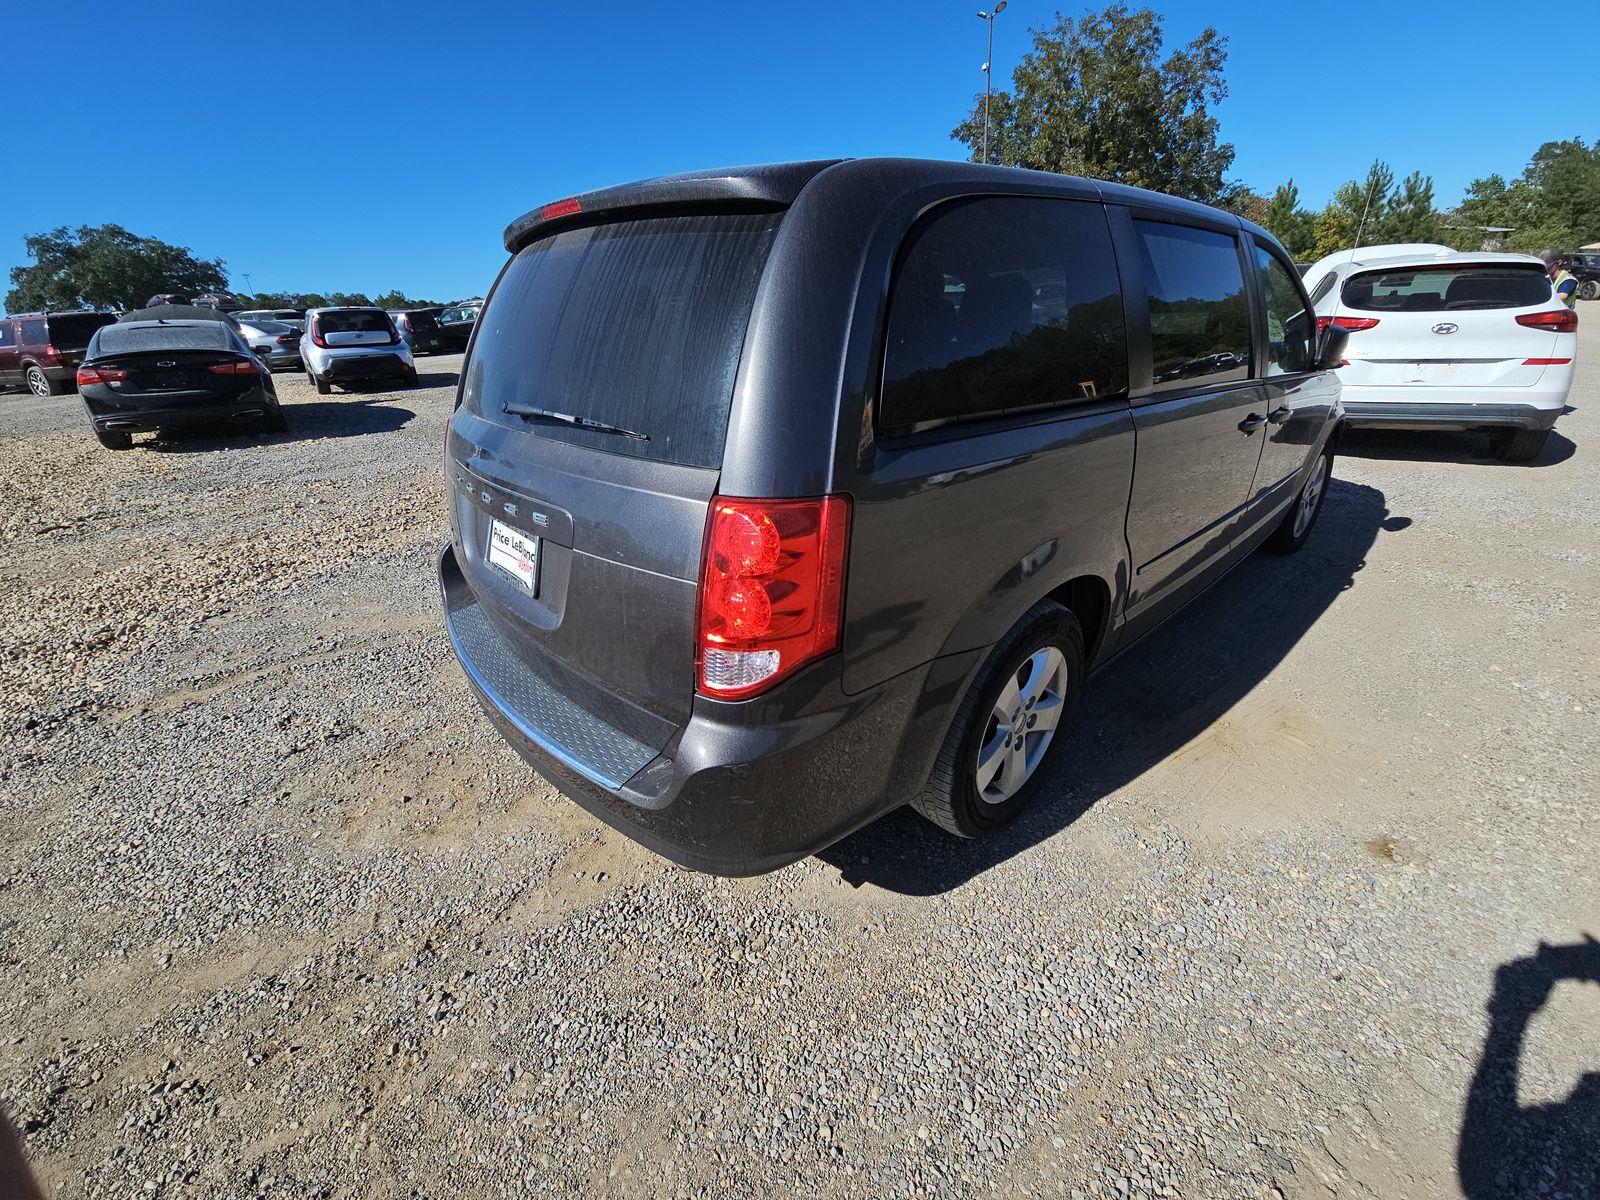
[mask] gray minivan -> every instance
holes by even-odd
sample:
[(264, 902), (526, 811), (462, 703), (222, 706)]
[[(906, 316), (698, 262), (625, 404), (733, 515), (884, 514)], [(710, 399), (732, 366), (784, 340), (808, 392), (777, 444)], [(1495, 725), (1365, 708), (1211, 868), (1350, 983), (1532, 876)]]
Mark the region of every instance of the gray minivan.
[(439, 564), (450, 639), (477, 696), (502, 733), (540, 772), (600, 817), (679, 863), (723, 874), (759, 873), (802, 857), (907, 802), (956, 836), (977, 837), (1018, 814), (1053, 766), (1088, 673), (1160, 623), (1259, 545), (1290, 552), (1307, 540), (1326, 491), (1341, 412), (1336, 367), (1347, 334), (1318, 331), (1293, 261), (1263, 228), (1212, 208), (1118, 185), (951, 161), (847, 160), (707, 171), (597, 191), (537, 208), (506, 229), (507, 261), (476, 324), (446, 441), (452, 539)]

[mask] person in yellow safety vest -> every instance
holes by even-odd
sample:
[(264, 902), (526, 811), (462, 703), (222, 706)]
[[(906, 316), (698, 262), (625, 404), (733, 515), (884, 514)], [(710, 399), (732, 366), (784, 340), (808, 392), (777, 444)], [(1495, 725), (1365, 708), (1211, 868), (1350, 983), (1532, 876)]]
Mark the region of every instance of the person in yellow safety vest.
[(1577, 298), (1578, 282), (1577, 278), (1565, 269), (1562, 257), (1555, 250), (1544, 250), (1537, 256), (1542, 260), (1551, 279), (1555, 296), (1569, 307), (1575, 307)]

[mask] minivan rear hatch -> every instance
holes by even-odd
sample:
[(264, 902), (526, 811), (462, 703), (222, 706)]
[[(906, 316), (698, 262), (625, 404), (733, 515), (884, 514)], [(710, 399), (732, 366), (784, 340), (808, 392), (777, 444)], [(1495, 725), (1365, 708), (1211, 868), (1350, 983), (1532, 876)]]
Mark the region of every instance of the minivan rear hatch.
[(724, 208), (713, 211), (619, 212), (536, 236), (511, 259), (481, 315), (452, 425), (449, 461), (459, 569), (499, 643), (560, 694), (658, 751), (687, 719), (693, 700), (697, 577), (708, 506), (717, 486), (736, 375), (758, 284), (782, 214)]

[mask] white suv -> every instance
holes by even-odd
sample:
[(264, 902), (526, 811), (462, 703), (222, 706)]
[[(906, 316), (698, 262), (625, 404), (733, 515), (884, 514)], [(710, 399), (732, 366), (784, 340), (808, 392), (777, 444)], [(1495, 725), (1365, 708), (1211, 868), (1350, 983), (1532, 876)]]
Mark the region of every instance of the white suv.
[(319, 395), (330, 393), (334, 384), (394, 380), (404, 387), (415, 386), (417, 375), (410, 347), (404, 342), (388, 313), (377, 307), (332, 307), (307, 310), (305, 330), (300, 341), (300, 356)]
[(1339, 371), (1348, 425), (1405, 429), (1488, 429), (1497, 456), (1521, 462), (1537, 457), (1565, 404), (1575, 370), (1577, 314), (1555, 298), (1542, 262), (1527, 254), (1459, 252), (1442, 245), (1371, 246), (1329, 256), (1314, 264), (1304, 276), (1320, 329), (1334, 324), (1351, 331), (1345, 364)]

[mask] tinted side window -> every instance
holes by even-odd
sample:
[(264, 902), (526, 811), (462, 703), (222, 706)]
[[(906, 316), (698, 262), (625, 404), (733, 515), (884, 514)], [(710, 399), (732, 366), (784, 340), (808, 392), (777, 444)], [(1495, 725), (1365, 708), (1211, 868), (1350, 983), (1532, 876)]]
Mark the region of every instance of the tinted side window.
[(904, 433), (955, 422), (1116, 397), (1127, 390), (1127, 353), (1120, 288), (1105, 213), (1097, 203), (1015, 197), (975, 199), (942, 206), (913, 227), (903, 247), (891, 289), (879, 423), (885, 428)]
[(42, 346), (47, 344), (46, 322), (42, 319), (26, 320), (20, 322), (21, 338), (21, 344), (27, 346)]
[(1313, 307), (1331, 292), (1335, 282), (1336, 272), (1330, 271), (1322, 276), (1311, 290), (1310, 299)]
[(1268, 345), (1267, 376), (1309, 370), (1314, 356), (1314, 325), (1294, 279), (1280, 261), (1264, 248), (1257, 246), (1255, 252), (1265, 310)]
[(15, 342), (12, 323), (8, 321), (0, 321), (0, 348), (14, 346)]
[(1157, 389), (1191, 386), (1197, 381), (1220, 383), (1248, 378), (1250, 353), (1249, 309), (1236, 241), (1231, 235), (1141, 219), (1135, 225), (1143, 256), (1152, 334), (1153, 382)]

